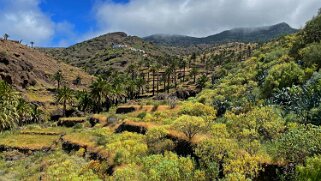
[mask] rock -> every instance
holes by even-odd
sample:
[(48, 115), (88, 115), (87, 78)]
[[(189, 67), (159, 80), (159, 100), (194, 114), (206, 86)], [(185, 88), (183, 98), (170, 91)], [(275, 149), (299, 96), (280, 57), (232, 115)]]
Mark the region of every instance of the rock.
[(58, 121), (59, 119), (59, 118), (63, 117), (63, 110), (62, 109), (58, 109), (54, 111), (51, 113), (50, 119), (53, 121)]

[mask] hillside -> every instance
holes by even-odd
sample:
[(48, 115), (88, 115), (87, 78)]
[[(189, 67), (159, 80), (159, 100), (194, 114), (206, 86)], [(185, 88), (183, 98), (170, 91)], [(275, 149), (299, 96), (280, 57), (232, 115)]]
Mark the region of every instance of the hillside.
[(35, 49), (25, 46), (13, 41), (8, 41), (0, 40), (0, 78), (8, 83), (21, 90), (27, 89), (31, 87), (38, 88), (51, 88), (56, 87), (55, 83), (53, 80), (53, 76), (58, 70), (62, 71), (66, 82), (71, 86), (76, 87), (71, 84), (78, 76), (82, 79), (82, 86), (85, 87), (92, 81), (92, 77), (83, 71), (79, 69), (58, 61)]
[(72, 65), (79, 67), (81, 67), (87, 71), (92, 74), (102, 74), (108, 72), (109, 69), (123, 70), (127, 67), (132, 63), (145, 58), (155, 59), (159, 57), (166, 57), (166, 53), (159, 48), (148, 42), (146, 42), (140, 38), (135, 36), (128, 36), (127, 34), (120, 32), (111, 33), (104, 35), (85, 41), (64, 49), (41, 49), (41, 50), (54, 57)]
[[(36, 50), (8, 40), (0, 42), (0, 74), (3, 80), (0, 80), (0, 180), (44, 180), (151, 181), (302, 181), (321, 181), (321, 18), (321, 11), (307, 23), (305, 27), (296, 33), (279, 37), (264, 43), (253, 43), (231, 42), (213, 46), (199, 46), (198, 52), (186, 52), (182, 54), (172, 55), (139, 38), (120, 33), (108, 34), (67, 48), (41, 49), (48, 54), (53, 54), (61, 60), (74, 63), (90, 72), (100, 75), (90, 81), (92, 77), (78, 69), (55, 60)], [(48, 78), (60, 68), (68, 85), (59, 88)], [(85, 83), (79, 86), (72, 83), (76, 75), (82, 77)], [(113, 64), (128, 58), (132, 58), (121, 65)], [(239, 29), (238, 32), (248, 33), (249, 29)], [(170, 46), (166, 51), (180, 51)], [(24, 98), (15, 88), (26, 94)], [(37, 103), (45, 100), (50, 104)], [(89, 62), (82, 61), (87, 57)], [(52, 96), (48, 99), (47, 92)]]
[(244, 43), (253, 42), (266, 42), (273, 39), (289, 34), (297, 32), (298, 30), (291, 28), (288, 24), (284, 23), (280, 23), (275, 25), (263, 27), (249, 28), (238, 28), (221, 32), (217, 34), (201, 38), (197, 38), (193, 37), (178, 35), (152, 35), (144, 38), (144, 40), (155, 43), (155, 44), (171, 46), (181, 46), (186, 47), (194, 45), (209, 44), (217, 44), (229, 42), (246, 42)]

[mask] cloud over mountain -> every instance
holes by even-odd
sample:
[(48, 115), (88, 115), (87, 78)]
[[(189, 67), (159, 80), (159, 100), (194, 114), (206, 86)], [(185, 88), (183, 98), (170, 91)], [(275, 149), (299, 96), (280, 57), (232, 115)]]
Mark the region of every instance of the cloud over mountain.
[(242, 27), (261, 26), (275, 24), (281, 22), (287, 22), (292, 26), (298, 28), (304, 25), (306, 21), (316, 14), (320, 4), (319, 0), (307, 0), (309, 1), (296, 0), (206, 0), (131, 0), (127, 3), (117, 3), (108, 0), (97, 4), (96, 9), (96, 18), (102, 30), (107, 31), (124, 31), (135, 35), (144, 36), (156, 33), (177, 34), (183, 34), (193, 36), (203, 36), (215, 33), (227, 29), (238, 27)]

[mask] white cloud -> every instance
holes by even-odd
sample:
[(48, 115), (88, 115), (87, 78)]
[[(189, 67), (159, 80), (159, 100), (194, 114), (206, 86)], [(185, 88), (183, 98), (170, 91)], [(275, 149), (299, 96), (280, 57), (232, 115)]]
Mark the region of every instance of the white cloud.
[(38, 8), (39, 0), (14, 0), (16, 1), (8, 0), (0, 0), (0, 17), (2, 17), (0, 23), (0, 34), (8, 33), (11, 38), (18, 39), (22, 39), (24, 43), (27, 43), (31, 41), (35, 41), (37, 45), (42, 44), (48, 44), (48, 43), (54, 34), (54, 23)]
[(299, 28), (303, 26), (305, 22), (315, 15), (320, 7), (320, 0), (228, 0), (131, 0), (126, 4), (113, 3), (112, 1), (108, 0), (100, 3), (95, 7), (97, 21), (100, 27), (100, 31), (110, 32), (115, 31), (124, 31), (130, 34), (135, 35), (144, 36), (156, 33), (177, 34), (183, 34), (195, 36), (204, 36), (218, 32), (227, 29), (238, 27), (248, 27), (270, 25), (282, 22), (286, 22), (294, 27)]

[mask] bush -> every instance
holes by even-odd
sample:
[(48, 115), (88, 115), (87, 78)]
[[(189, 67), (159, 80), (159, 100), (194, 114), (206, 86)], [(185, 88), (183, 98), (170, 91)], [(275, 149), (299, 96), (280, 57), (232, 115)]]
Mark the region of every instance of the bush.
[(146, 112), (142, 112), (140, 113), (136, 116), (140, 119), (144, 119), (147, 113)]
[(164, 128), (162, 127), (155, 127), (157, 128), (153, 128), (149, 129), (146, 135), (147, 144), (149, 149), (149, 152), (153, 154), (165, 153), (163, 152), (168, 151), (169, 151), (173, 150), (174, 146), (174, 142), (171, 140), (166, 138), (169, 132)]
[(300, 51), (300, 55), (302, 56), (304, 64), (307, 66), (312, 66), (316, 65), (319, 69), (321, 66), (321, 43), (313, 43), (308, 46)]
[(300, 66), (293, 62), (289, 62), (291, 63), (285, 63), (279, 64), (274, 66), (269, 70), (268, 75), (264, 81), (262, 91), (263, 89), (263, 94), (268, 97), (272, 95), (272, 93), (279, 89), (286, 88), (284, 87), (289, 87), (303, 83), (304, 77), (304, 72), (300, 67)]
[(295, 163), (303, 163), (306, 158), (307, 157), (312, 156), (316, 154), (321, 154), (321, 139), (320, 141), (321, 133), (321, 129), (318, 127), (310, 125), (304, 126), (303, 125), (296, 128), (294, 128), (290, 130), (282, 136), (282, 137), (275, 141), (277, 148), (276, 158), (279, 160), (283, 158), (285, 161)]
[(215, 119), (216, 117), (216, 111), (213, 107), (205, 105), (201, 103), (197, 103), (187, 102), (183, 104), (181, 109), (179, 112), (179, 114), (183, 115), (187, 115), (194, 116), (202, 117), (208, 121), (211, 121)]
[(297, 178), (299, 181), (314, 180), (316, 181), (320, 179), (321, 177), (321, 156), (319, 155), (318, 155), (314, 157), (307, 158), (305, 166), (303, 165), (301, 165), (297, 166), (296, 170), (298, 174), (298, 178)]

